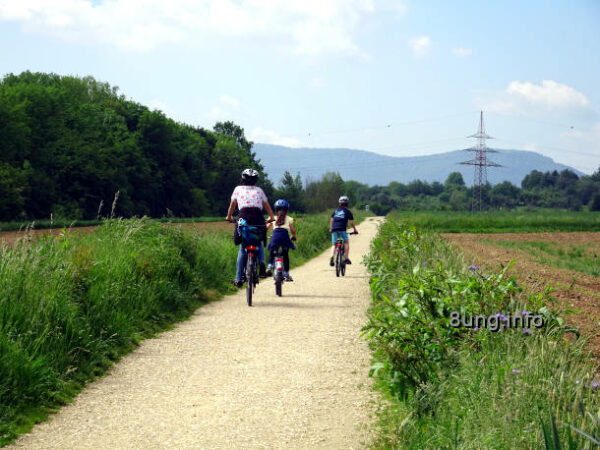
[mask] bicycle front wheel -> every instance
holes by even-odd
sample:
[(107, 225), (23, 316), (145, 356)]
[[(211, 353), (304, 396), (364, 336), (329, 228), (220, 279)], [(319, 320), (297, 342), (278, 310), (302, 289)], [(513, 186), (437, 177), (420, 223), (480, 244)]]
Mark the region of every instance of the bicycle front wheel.
[(250, 308), (252, 305), (252, 298), (255, 282), (255, 262), (253, 257), (248, 256), (246, 266), (246, 290), (247, 304)]

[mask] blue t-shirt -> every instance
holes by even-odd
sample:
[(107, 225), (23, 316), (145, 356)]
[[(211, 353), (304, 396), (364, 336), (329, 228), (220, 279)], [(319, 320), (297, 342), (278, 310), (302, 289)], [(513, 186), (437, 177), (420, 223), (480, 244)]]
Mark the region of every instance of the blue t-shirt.
[(333, 218), (332, 228), (332, 232), (339, 231), (346, 231), (348, 222), (348, 220), (353, 220), (353, 215), (350, 210), (346, 208), (338, 207), (333, 213), (331, 217)]

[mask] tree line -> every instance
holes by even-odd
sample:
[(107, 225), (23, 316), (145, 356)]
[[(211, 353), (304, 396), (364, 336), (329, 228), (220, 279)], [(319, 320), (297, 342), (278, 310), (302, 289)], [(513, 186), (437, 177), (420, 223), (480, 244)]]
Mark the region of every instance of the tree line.
[[(126, 99), (116, 88), (89, 77), (81, 78), (51, 74), (25, 72), (19, 75), (8, 74), (0, 81), (0, 221), (47, 218), (51, 216), (72, 219), (90, 219), (111, 214), (116, 192), (119, 196), (112, 213), (121, 216), (198, 216), (225, 213), (232, 189), (239, 182), (241, 171), (248, 166), (264, 170), (252, 151), (252, 143), (245, 138), (243, 129), (231, 122), (217, 123), (211, 131), (173, 121), (160, 112)], [(267, 192), (272, 192), (272, 184), (267, 179), (262, 182)]]
[[(275, 191), (275, 195), (287, 198), (298, 211), (315, 212), (336, 206), (339, 195), (349, 195), (353, 207), (362, 208), (367, 207), (377, 214), (386, 214), (393, 209), (410, 210), (470, 210), (473, 194), (473, 187), (467, 187), (460, 172), (451, 172), (444, 183), (416, 180), (407, 184), (392, 182), (386, 186), (370, 186), (354, 181), (344, 181), (338, 173), (332, 172), (325, 174), (320, 180), (306, 182), (304, 188), (299, 174), (293, 176), (287, 171)], [(518, 207), (534, 207), (600, 211), (600, 167), (593, 175), (580, 177), (571, 170), (544, 172), (535, 170), (526, 175), (519, 187), (507, 181), (492, 186), (488, 184), (483, 187), (482, 196), (488, 209), (512, 209)]]
[[(41, 73), (24, 72), (19, 75), (7, 74), (0, 82), (0, 221), (58, 218), (69, 219), (94, 219), (108, 216), (193, 217), (225, 214), (231, 192), (238, 183), (242, 169), (252, 166), (261, 172), (260, 184), (270, 199), (287, 198), (296, 212), (319, 212), (336, 206), (340, 195), (349, 195), (353, 207), (368, 207), (379, 215), (394, 209), (469, 210), (473, 193), (458, 172), (451, 173), (444, 183), (416, 180), (407, 184), (393, 182), (386, 186), (371, 186), (343, 179), (338, 173), (327, 173), (318, 180), (301, 180), (301, 174), (286, 172), (276, 189), (252, 149), (253, 143), (246, 139), (243, 128), (231, 122), (219, 122), (210, 130), (179, 123), (157, 111), (125, 98), (116, 88), (89, 77), (82, 78)], [(484, 201), (491, 208), (513, 208), (519, 206), (600, 210), (600, 169), (594, 175), (581, 177), (569, 170), (542, 173), (533, 170), (518, 187), (508, 182), (483, 188)]]

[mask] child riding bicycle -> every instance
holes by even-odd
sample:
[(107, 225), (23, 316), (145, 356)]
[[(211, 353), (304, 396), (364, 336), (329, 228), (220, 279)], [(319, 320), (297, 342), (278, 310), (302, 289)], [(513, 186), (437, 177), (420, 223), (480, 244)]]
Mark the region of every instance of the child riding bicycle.
[(348, 222), (349, 221), (355, 234), (358, 234), (351, 211), (347, 208), (349, 204), (349, 198), (344, 195), (338, 199), (339, 207), (332, 213), (330, 221), (329, 230), (332, 236), (332, 249), (330, 261), (330, 266), (334, 266), (335, 243), (339, 237), (344, 241), (344, 255), (346, 264), (351, 264), (349, 257), (349, 242), (348, 235), (346, 231)]
[[(243, 170), (241, 177), (241, 184), (235, 188), (232, 194), (230, 203), (226, 218), (229, 222), (233, 222), (233, 213), (237, 204), (240, 219), (244, 219), (244, 223), (248, 225), (259, 226), (262, 232), (262, 236), (261, 243), (258, 249), (260, 265), (260, 276), (265, 277), (265, 266), (264, 247), (263, 245), (266, 241), (266, 233), (265, 220), (263, 214), (263, 208), (265, 209), (271, 220), (274, 220), (273, 212), (264, 191), (260, 187), (255, 186), (258, 180), (258, 172), (251, 168)], [(243, 273), (246, 260), (246, 252), (243, 245), (241, 245), (241, 237), (238, 233), (238, 228), (236, 223), (234, 234), (234, 241), (239, 247), (236, 269), (236, 275), (233, 283), (237, 288), (243, 285)]]
[[(290, 204), (284, 199), (280, 199), (275, 202), (274, 206), (277, 218), (274, 224), (270, 223), (266, 226), (268, 230), (273, 225), (273, 234), (268, 246), (269, 254), (269, 263), (267, 267), (267, 276), (272, 273), (275, 251), (280, 247), (283, 260), (284, 267), (283, 276), (285, 281), (294, 281), (289, 273), (289, 249), (294, 249), (296, 248), (292, 241), (296, 241), (296, 232), (293, 223), (293, 218), (287, 215)], [(291, 231), (291, 240), (289, 235)]]

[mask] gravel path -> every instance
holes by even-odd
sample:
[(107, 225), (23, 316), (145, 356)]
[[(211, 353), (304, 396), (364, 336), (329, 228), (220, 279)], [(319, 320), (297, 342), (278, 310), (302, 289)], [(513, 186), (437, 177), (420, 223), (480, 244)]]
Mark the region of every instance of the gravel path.
[(369, 218), (358, 227), (361, 234), (351, 237), (351, 264), (345, 278), (337, 278), (328, 263), (329, 251), (291, 272), (296, 282), (284, 284), (282, 298), (275, 296), (272, 281), (266, 280), (258, 285), (254, 308), (246, 307), (244, 291), (198, 309), (192, 317), (175, 328), (143, 343), (109, 371), (108, 375), (90, 385), (68, 406), (16, 442), (15, 447), (40, 449), (55, 448), (99, 449), (118, 448), (361, 448), (369, 443), (369, 423), (373, 420), (374, 398), (368, 374), (371, 353), (360, 334), (370, 300), (367, 273), (361, 261), (381, 219)]

